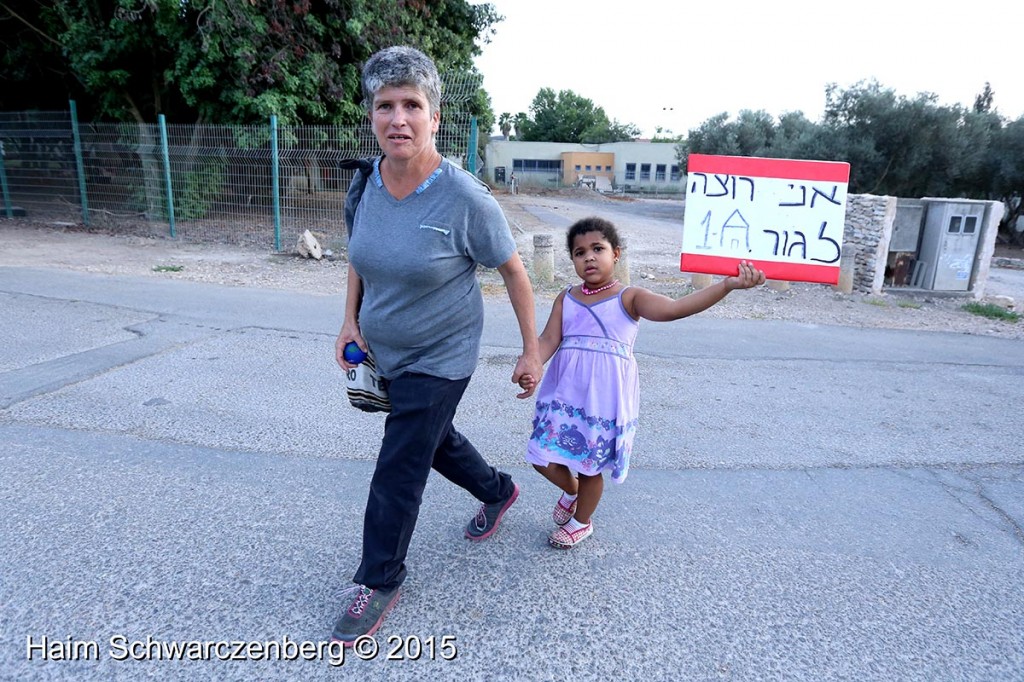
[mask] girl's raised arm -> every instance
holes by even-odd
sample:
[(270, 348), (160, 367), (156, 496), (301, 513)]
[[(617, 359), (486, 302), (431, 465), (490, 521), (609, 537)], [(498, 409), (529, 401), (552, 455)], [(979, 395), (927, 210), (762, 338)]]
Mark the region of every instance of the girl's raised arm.
[(640, 288), (629, 288), (635, 293), (624, 304), (628, 312), (636, 319), (644, 318), (653, 321), (668, 321), (680, 319), (703, 311), (724, 299), (729, 292), (735, 289), (747, 289), (764, 283), (765, 279), (764, 273), (744, 260), (738, 266), (738, 274), (724, 279), (714, 285), (689, 294), (679, 299), (674, 299)]

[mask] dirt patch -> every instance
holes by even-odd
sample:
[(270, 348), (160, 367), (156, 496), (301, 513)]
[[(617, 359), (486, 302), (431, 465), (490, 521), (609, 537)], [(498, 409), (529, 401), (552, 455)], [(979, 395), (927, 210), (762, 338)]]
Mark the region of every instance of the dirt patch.
[(7, 221), (0, 222), (0, 266), (57, 268), (98, 274), (153, 277), (238, 286), (303, 291), (316, 294), (335, 294), (342, 291), (347, 264), (342, 257), (321, 260), (305, 259), (292, 252), (277, 253), (254, 247), (215, 243), (188, 243), (161, 237), (114, 234), (40, 222), (18, 220), (13, 224)]

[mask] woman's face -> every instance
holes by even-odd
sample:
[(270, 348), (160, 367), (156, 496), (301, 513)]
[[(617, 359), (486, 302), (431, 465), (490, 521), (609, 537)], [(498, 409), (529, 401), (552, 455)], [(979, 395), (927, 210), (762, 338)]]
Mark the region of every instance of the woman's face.
[(374, 133), (383, 152), (386, 156), (395, 160), (412, 160), (424, 154), (432, 154), (436, 151), (433, 138), (438, 129), (440, 117), (439, 111), (431, 114), (428, 100), (416, 87), (383, 87), (374, 95), (371, 113), (371, 120)]

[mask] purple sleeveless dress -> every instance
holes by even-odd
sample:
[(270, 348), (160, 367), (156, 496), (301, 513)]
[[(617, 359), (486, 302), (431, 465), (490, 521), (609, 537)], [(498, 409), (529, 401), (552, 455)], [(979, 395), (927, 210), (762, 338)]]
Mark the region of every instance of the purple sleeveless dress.
[(625, 312), (620, 294), (589, 306), (575, 299), (567, 290), (562, 305), (562, 342), (553, 357), (537, 394), (535, 418), (526, 456), (528, 462), (543, 466), (552, 462), (565, 465), (575, 472), (593, 476), (608, 471), (613, 482), (622, 483), (627, 475), (639, 410), (639, 381), (633, 346), (640, 325)]

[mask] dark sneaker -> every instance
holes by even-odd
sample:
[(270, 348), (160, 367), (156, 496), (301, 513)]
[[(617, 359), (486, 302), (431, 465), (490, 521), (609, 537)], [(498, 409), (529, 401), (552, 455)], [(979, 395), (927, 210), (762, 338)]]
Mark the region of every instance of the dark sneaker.
[(400, 593), (400, 587), (388, 592), (381, 590), (372, 589), (362, 585), (356, 585), (354, 592), (354, 598), (345, 611), (335, 624), (332, 633), (332, 641), (340, 641), (346, 646), (350, 646), (360, 637), (370, 635), (376, 632), (388, 612), (397, 601)]
[(514, 484), (513, 490), (510, 496), (504, 501), (492, 504), (484, 504), (473, 519), (468, 524), (465, 533), (466, 538), (473, 540), (483, 540), (489, 537), (496, 531), (503, 516), (508, 509), (518, 498), (520, 490), (518, 484)]

